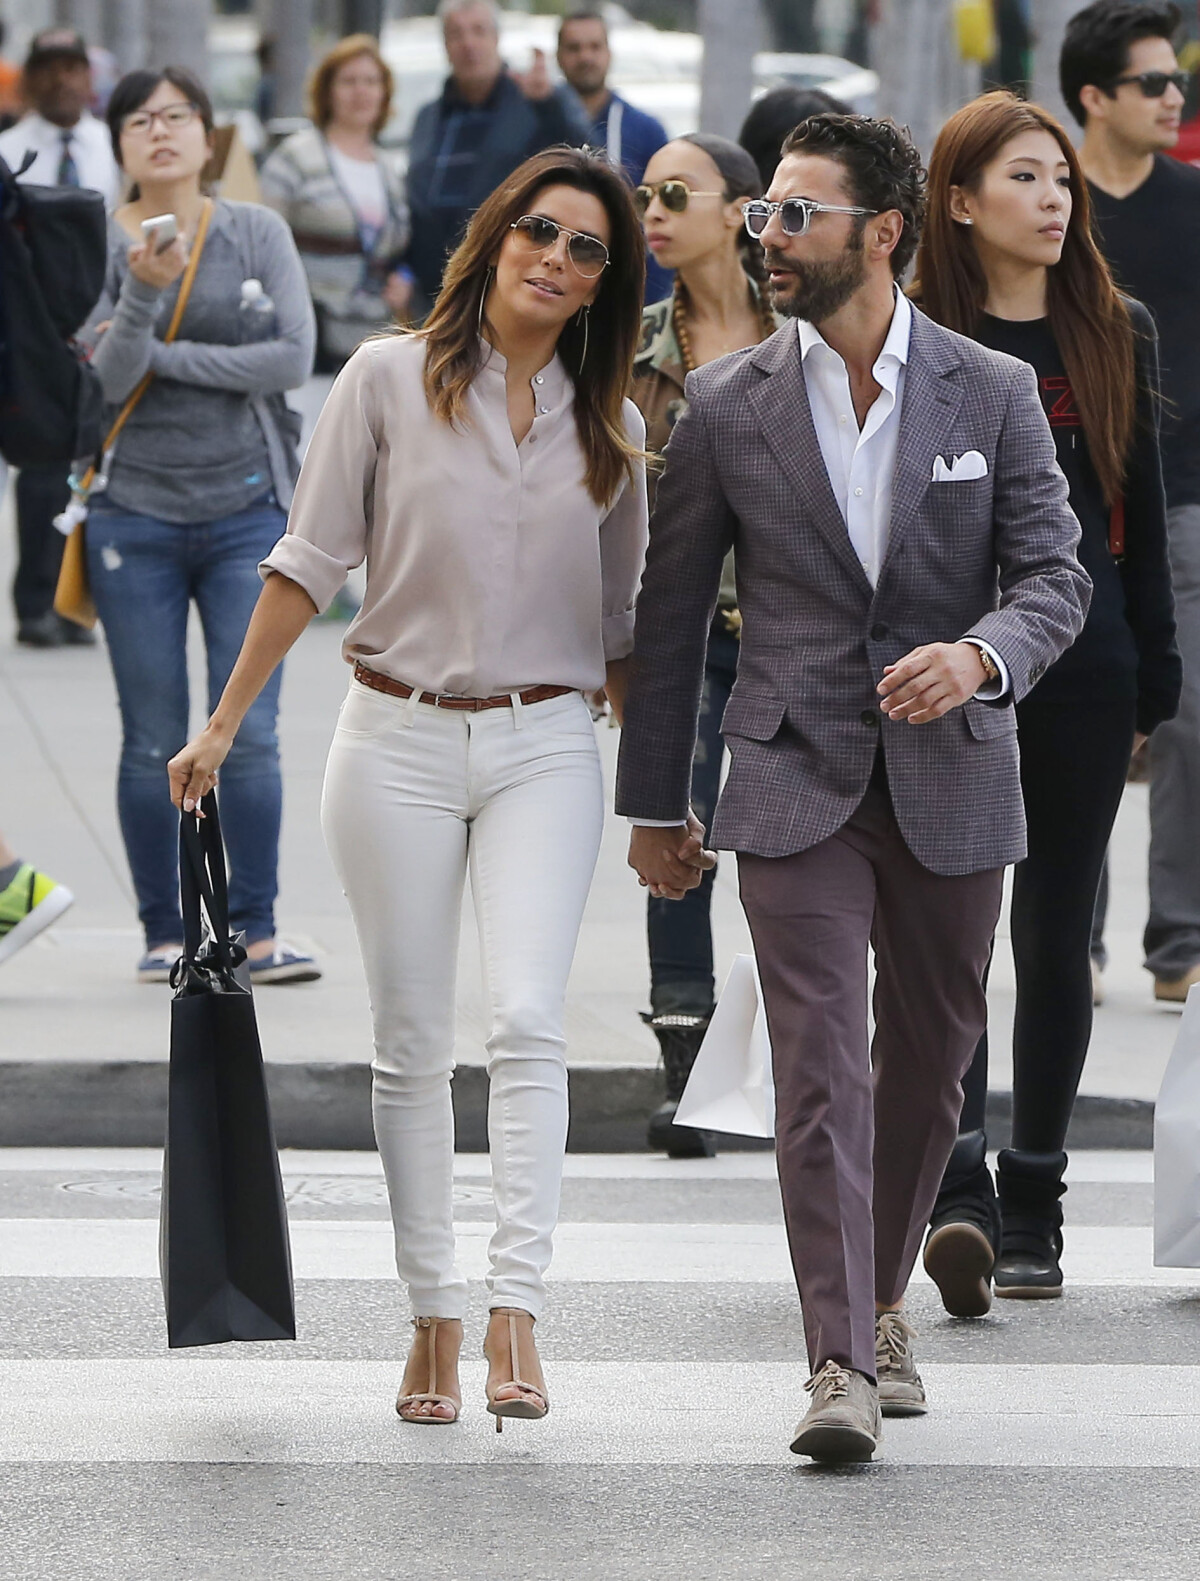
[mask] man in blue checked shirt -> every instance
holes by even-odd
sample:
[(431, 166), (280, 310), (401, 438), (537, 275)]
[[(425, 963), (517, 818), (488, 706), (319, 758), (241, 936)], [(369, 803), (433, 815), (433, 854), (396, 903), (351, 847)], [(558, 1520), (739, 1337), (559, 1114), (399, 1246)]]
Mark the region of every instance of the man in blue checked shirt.
[[(628, 102), (606, 85), (611, 62), (607, 25), (601, 12), (581, 9), (565, 17), (559, 29), (557, 63), (590, 123), (589, 146), (606, 149), (611, 163), (623, 169), (634, 187), (641, 182), (650, 157), (670, 139), (660, 121)], [(670, 294), (673, 276), (648, 257), (646, 299), (649, 304)]]

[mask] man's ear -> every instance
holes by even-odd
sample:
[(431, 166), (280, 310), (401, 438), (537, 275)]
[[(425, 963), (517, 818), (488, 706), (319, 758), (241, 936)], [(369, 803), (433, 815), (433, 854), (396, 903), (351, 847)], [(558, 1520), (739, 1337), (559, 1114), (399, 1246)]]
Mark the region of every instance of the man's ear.
[(904, 219), (899, 210), (887, 210), (873, 218), (875, 229), (875, 246), (873, 250), (880, 256), (890, 256), (900, 241), (904, 227)]
[(1089, 84), (1082, 87), (1079, 92), (1079, 99), (1086, 116), (1101, 119), (1105, 118), (1108, 106), (1112, 101), (1109, 95), (1096, 85)]

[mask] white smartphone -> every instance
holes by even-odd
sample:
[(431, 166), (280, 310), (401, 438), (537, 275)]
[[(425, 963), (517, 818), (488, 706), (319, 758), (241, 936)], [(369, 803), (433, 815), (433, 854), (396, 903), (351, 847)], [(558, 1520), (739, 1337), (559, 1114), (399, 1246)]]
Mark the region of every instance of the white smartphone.
[(153, 244), (156, 254), (165, 251), (178, 236), (178, 226), (175, 214), (168, 213), (141, 221), (141, 229), (145, 239)]

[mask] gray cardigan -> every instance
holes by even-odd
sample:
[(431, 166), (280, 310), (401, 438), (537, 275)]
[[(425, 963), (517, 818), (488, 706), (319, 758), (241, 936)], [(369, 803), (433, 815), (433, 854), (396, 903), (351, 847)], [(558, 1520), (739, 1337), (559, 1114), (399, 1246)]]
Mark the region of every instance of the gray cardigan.
[[(272, 488), (281, 507), (289, 507), (298, 467), (296, 448), (299, 420), (283, 401), (283, 391), (300, 386), (311, 372), (316, 329), (304, 272), (287, 226), (275, 212), (258, 205), (218, 201), (179, 334), (172, 344), (162, 342), (178, 296), (178, 285), (160, 293), (128, 273), (129, 235), (114, 221), (110, 228), (110, 254), (105, 290), (83, 333), (102, 384), (109, 423), (147, 370), (157, 375), (120, 437), (109, 475), (108, 494), (114, 506), (178, 524), (214, 520), (241, 510)], [(239, 311), (242, 281), (257, 277), (276, 308), (271, 338), (243, 343)]]

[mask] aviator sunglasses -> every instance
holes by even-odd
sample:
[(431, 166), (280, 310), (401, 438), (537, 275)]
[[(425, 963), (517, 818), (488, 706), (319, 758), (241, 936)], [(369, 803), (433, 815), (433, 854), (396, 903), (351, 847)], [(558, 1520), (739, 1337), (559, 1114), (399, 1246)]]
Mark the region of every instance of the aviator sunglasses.
[(535, 215), (524, 215), (509, 227), (531, 250), (542, 251), (556, 246), (560, 233), (567, 236), (567, 256), (577, 272), (584, 278), (598, 278), (609, 263), (609, 250), (600, 239), (587, 233), (572, 230), (546, 217)]
[(790, 198), (778, 202), (762, 199), (752, 200), (745, 205), (743, 212), (745, 226), (751, 237), (761, 238), (773, 214), (779, 214), (781, 227), (785, 234), (792, 237), (801, 236), (808, 232), (813, 214), (823, 213), (859, 216), (872, 216), (879, 212), (860, 207), (830, 205), (804, 198)]
[(1181, 69), (1174, 72), (1152, 71), (1126, 75), (1113, 79), (1111, 85), (1114, 88), (1127, 84), (1137, 84), (1143, 96), (1148, 99), (1161, 98), (1165, 93), (1169, 85), (1174, 85), (1182, 96), (1186, 98), (1192, 81), (1192, 74)]
[(635, 189), (634, 196), (635, 207), (639, 215), (644, 215), (656, 195), (664, 208), (673, 213), (683, 213), (692, 197), (725, 197), (724, 192), (704, 191), (690, 188), (683, 180), (669, 179), (653, 184), (642, 184)]

